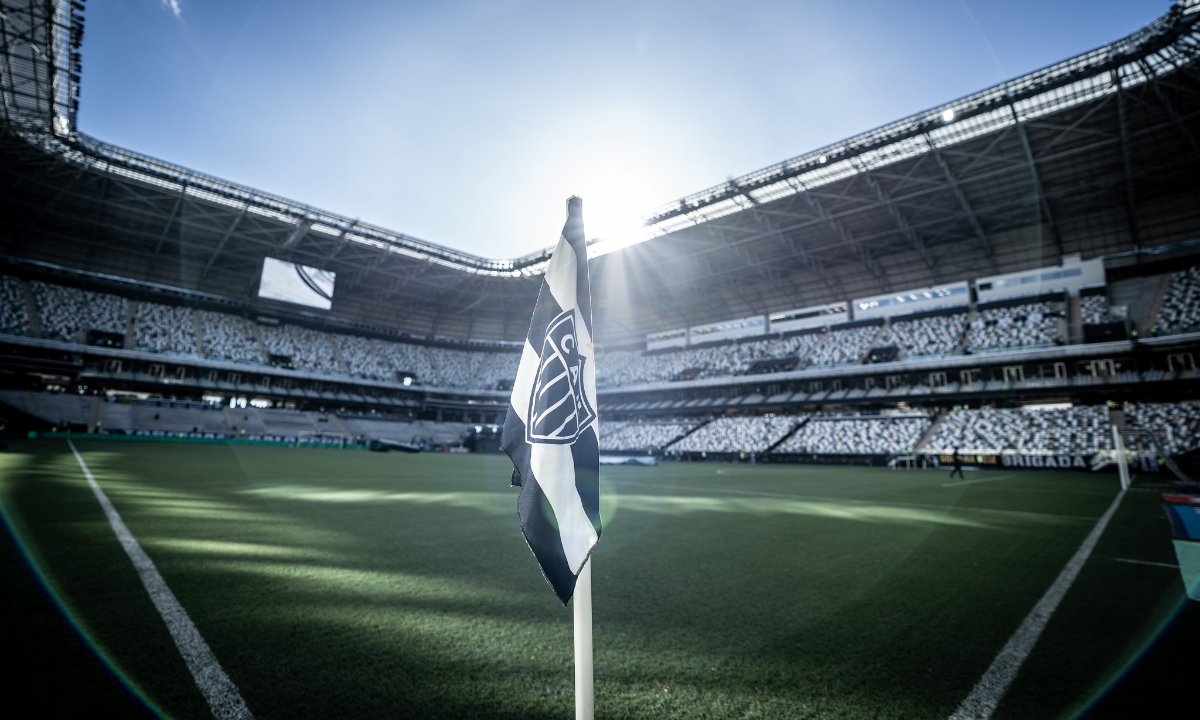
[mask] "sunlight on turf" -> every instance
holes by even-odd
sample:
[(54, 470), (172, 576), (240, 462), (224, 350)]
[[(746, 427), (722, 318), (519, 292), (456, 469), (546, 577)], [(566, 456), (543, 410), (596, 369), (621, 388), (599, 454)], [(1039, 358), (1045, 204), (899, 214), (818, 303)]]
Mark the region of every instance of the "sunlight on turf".
[[(96, 480), (115, 503), (126, 510), (135, 509), (151, 514), (190, 519), (262, 523), (279, 521), (271, 515), (249, 511), (234, 504), (212, 500), (203, 496), (147, 485), (140, 477), (106, 468), (105, 461), (119, 461), (122, 457), (114, 453), (88, 452), (85, 459)], [(64, 456), (54, 466), (62, 466), (62, 471), (50, 475), (53, 481), (70, 484), (86, 483), (86, 479), (81, 474), (76, 460), (71, 456)]]
[(434, 504), (473, 509), (500, 514), (511, 514), (513, 506), (498, 502), (496, 494), (485, 492), (390, 492), (361, 489), (350, 490), (306, 485), (282, 485), (243, 490), (241, 494), (272, 498), (322, 503), (367, 504), (389, 502), (423, 505)]
[(619, 501), (623, 508), (648, 512), (677, 514), (707, 512), (750, 514), (787, 513), (861, 522), (918, 525), (944, 525), (975, 528), (989, 528), (988, 524), (954, 515), (945, 511), (916, 508), (894, 507), (878, 505), (848, 504), (767, 498), (691, 497), (621, 494)]
[(243, 561), (215, 561), (207, 565), (211, 570), (248, 575), (253, 575), (286, 582), (291, 592), (313, 590), (323, 593), (340, 592), (352, 597), (361, 599), (368, 596), (397, 600), (416, 600), (446, 602), (483, 601), (507, 603), (520, 599), (523, 594), (514, 594), (509, 590), (488, 590), (466, 582), (411, 573), (374, 571), (332, 566), (292, 563), (274, 563)]
[(340, 556), (334, 553), (307, 548), (251, 543), (221, 541), (166, 538), (151, 538), (142, 540), (142, 544), (151, 547), (186, 553), (201, 555), (216, 555), (292, 559), (337, 560)]

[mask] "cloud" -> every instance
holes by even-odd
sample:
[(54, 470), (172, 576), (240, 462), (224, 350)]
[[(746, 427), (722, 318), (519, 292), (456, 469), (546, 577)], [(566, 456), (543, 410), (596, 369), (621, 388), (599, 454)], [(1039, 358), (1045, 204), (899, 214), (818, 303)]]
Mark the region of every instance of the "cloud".
[(177, 18), (181, 16), (181, 6), (178, 0), (162, 0), (162, 4), (170, 9)]

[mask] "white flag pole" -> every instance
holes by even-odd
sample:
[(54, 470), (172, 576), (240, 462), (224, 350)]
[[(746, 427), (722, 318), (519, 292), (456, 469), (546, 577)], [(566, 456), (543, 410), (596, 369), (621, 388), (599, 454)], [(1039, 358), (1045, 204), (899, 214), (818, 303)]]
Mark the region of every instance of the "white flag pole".
[(589, 557), (578, 575), (573, 596), (574, 628), (576, 720), (593, 720), (594, 714), (592, 635), (591, 561)]
[(1126, 460), (1125, 448), (1117, 425), (1112, 424), (1113, 443), (1118, 466), (1120, 482), (1122, 489), (1128, 489), (1131, 483)]

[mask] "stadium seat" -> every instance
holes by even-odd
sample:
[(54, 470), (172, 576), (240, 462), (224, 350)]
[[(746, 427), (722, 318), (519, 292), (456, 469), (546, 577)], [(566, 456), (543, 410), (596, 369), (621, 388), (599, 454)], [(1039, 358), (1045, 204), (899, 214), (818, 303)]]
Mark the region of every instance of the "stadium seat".
[(893, 454), (911, 452), (931, 423), (927, 418), (899, 417), (898, 418), (842, 419), (813, 419), (808, 422), (776, 449), (775, 453), (850, 455), (879, 454)]

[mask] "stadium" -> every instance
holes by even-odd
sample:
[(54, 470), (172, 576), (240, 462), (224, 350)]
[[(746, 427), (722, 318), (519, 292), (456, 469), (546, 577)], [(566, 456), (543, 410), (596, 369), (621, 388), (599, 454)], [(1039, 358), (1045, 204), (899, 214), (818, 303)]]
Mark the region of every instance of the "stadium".
[[(687, 196), (650, 212), (638, 243), (590, 252), (603, 537), (595, 553), (595, 712), (610, 717), (1121, 717), (1166, 715), (1200, 633), (1200, 373), (1200, 1), (1179, 0), (1155, 21), (1110, 44)], [(0, 134), (0, 505), (8, 530), (6, 635), (23, 660), (8, 689), (36, 714), (147, 717), (568, 717), (573, 706), (570, 614), (545, 587), (517, 526), (511, 464), (499, 444), (552, 247), (509, 260), (484, 258), (108, 144), (76, 129), (83, 71), (83, 2), (1, 0), (3, 125)], [(130, 549), (131, 542), (190, 621), (241, 705), (221, 706), (202, 687)]]

